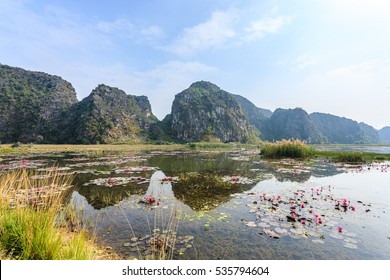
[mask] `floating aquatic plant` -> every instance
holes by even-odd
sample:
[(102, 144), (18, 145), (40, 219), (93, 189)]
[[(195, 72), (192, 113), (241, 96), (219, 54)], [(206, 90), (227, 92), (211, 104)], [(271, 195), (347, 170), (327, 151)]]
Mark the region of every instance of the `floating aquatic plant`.
[[(258, 194), (248, 193), (246, 198), (253, 203), (247, 204), (249, 212), (255, 214), (257, 222), (249, 220), (244, 221), (245, 226), (250, 227), (260, 227), (266, 235), (278, 239), (284, 236), (288, 236), (294, 239), (323, 236), (327, 233), (333, 238), (342, 240), (345, 242), (344, 246), (350, 248), (356, 248), (358, 242), (349, 238), (355, 234), (347, 233), (341, 226), (337, 226), (337, 219), (340, 219), (339, 209), (343, 212), (350, 210), (352, 214), (356, 209), (348, 198), (335, 198), (332, 192), (335, 187), (329, 186), (327, 188), (321, 187), (315, 188), (311, 187), (309, 192), (303, 189), (293, 191), (284, 195), (285, 196), (265, 193)], [(323, 244), (324, 242), (317, 239), (313, 239), (313, 243)], [(335, 203), (336, 207), (332, 207), (332, 203)], [(336, 227), (337, 231), (331, 231)], [(356, 201), (363, 204), (363, 202)], [(365, 203), (366, 206), (370, 205)]]
[(150, 182), (150, 180), (143, 177), (137, 176), (139, 177), (118, 177), (102, 178), (98, 178), (90, 181), (84, 184), (86, 186), (90, 185), (103, 186), (110, 187), (122, 185), (125, 185), (129, 183), (137, 183), (139, 184), (146, 183)]

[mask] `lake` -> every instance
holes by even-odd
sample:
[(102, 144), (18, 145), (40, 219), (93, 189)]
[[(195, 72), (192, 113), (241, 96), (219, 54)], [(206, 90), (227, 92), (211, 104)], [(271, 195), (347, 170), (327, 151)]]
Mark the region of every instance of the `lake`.
[(88, 154), (66, 153), (40, 154), (25, 156), (1, 156), (0, 173), (22, 167), (35, 170), (38, 176), (53, 168), (64, 174), (74, 174), (73, 187), (67, 190), (67, 203), (74, 204), (85, 225), (97, 235), (97, 240), (125, 258), (146, 258), (152, 254), (151, 244), (158, 245), (164, 243), (174, 259), (260, 259), (289, 260), (303, 259), (307, 260), (346, 259), (390, 259), (390, 162), (383, 162), (366, 165), (355, 165), (335, 164), (327, 160), (319, 159), (302, 162), (290, 159), (278, 160), (263, 160), (256, 150), (241, 149), (227, 152), (185, 151), (155, 151), (136, 154), (128, 153), (104, 153)]

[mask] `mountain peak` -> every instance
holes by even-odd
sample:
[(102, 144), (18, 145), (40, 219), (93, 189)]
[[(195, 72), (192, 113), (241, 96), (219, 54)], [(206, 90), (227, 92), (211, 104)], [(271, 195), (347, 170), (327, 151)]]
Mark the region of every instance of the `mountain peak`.
[(190, 88), (198, 88), (203, 89), (207, 91), (212, 92), (220, 91), (221, 89), (216, 85), (210, 82), (206, 81), (198, 81), (191, 84)]

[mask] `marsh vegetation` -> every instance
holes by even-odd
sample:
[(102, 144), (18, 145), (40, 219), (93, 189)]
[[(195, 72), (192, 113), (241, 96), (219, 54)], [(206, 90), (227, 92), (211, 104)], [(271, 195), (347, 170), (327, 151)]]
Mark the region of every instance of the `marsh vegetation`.
[[(387, 184), (389, 177), (388, 154), (353, 152), (362, 158), (344, 152), (319, 150), (296, 141), (286, 141), (265, 147), (233, 146), (213, 149), (204, 147), (190, 148), (185, 145), (147, 149), (147, 146), (47, 146), (33, 145), (30, 151), (5, 154), (0, 155), (1, 199), (1, 227), (0, 232), (1, 258), (26, 259), (85, 259), (106, 258), (145, 259), (388, 259), (388, 234), (382, 225), (390, 223)], [(107, 248), (116, 255), (103, 253), (101, 248)]]

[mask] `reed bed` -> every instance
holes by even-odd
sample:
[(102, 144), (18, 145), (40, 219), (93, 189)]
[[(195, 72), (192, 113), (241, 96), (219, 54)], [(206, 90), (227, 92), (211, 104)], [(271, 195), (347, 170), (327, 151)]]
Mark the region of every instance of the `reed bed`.
[(282, 140), (277, 142), (269, 143), (265, 143), (261, 150), (261, 155), (267, 158), (300, 158), (300, 159), (312, 157), (315, 153), (315, 149), (312, 147), (299, 140)]

